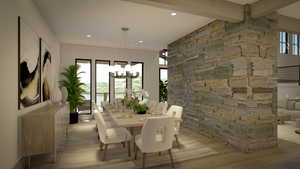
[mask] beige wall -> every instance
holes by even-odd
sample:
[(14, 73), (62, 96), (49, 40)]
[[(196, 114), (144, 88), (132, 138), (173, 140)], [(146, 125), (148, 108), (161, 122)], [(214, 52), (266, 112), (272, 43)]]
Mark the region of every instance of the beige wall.
[[(144, 89), (149, 91), (151, 98), (158, 101), (159, 97), (159, 74), (158, 55), (158, 51), (143, 50), (125, 49), (121, 49), (106, 47), (101, 47), (80, 45), (66, 44), (61, 44), (61, 70), (70, 65), (75, 63), (75, 58), (88, 59), (92, 59), (92, 84), (95, 84), (95, 60), (102, 60), (119, 61), (144, 62)], [(95, 88), (93, 85), (93, 96), (93, 100), (95, 97)]]
[[(0, 72), (1, 78), (0, 91), (1, 95), (0, 100), (0, 117), (0, 169), (10, 169), (14, 167), (17, 162), (22, 156), (21, 143), (20, 139), (21, 134), (21, 130), (19, 121), (19, 117), (23, 114), (31, 110), (42, 106), (47, 103), (40, 104), (21, 111), (18, 111), (17, 107), (18, 103), (17, 101), (18, 97), (17, 89), (18, 85), (18, 67), (17, 69), (18, 64), (17, 27), (17, 20), (18, 16), (21, 16), (25, 22), (33, 28), (39, 36), (43, 38), (48, 44), (53, 56), (53, 78), (57, 78), (60, 63), (59, 52), (59, 44), (39, 13), (32, 0), (2, 0), (0, 3), (0, 52)], [(53, 85), (54, 85), (57, 80), (53, 80)]]

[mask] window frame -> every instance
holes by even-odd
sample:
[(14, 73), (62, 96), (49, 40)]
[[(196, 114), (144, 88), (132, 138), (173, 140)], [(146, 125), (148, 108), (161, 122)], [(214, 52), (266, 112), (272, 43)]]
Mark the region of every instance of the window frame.
[(168, 71), (168, 68), (166, 67), (160, 67), (159, 70), (159, 82), (161, 79), (161, 70), (163, 69)]
[(92, 59), (76, 58), (75, 59), (75, 65), (79, 64), (78, 63), (78, 61), (88, 61), (90, 64), (90, 113), (82, 114), (78, 114), (81, 115), (92, 114), (92, 97), (93, 99), (92, 92), (92, 74), (93, 74), (92, 72), (93, 68)]
[[(122, 66), (122, 64), (125, 64), (125, 65), (129, 64), (129, 61), (123, 61), (115, 60), (111, 62), (113, 63), (112, 66), (119, 65), (115, 63), (122, 63), (120, 64), (118, 64)], [(128, 80), (126, 77), (125, 82), (125, 90), (128, 86)], [(115, 97), (115, 99), (117, 99), (116, 96), (117, 92), (116, 91), (116, 84), (114, 84), (115, 92), (114, 91)], [(114, 83), (116, 83), (116, 79), (115, 77)], [(123, 94), (126, 95), (126, 93)]]
[[(299, 44), (300, 40), (299, 42), (300, 35), (298, 34), (291, 34), (291, 42), (292, 40), (291, 45), (291, 49), (292, 53), (291, 54), (295, 56), (300, 56), (300, 45)], [(295, 45), (297, 48), (297, 54), (294, 53), (294, 49)], [(297, 37), (297, 41), (295, 44), (294, 37), (295, 36)]]
[[(283, 55), (288, 55), (290, 50), (290, 44), (289, 46), (290, 36), (289, 38), (290, 34), (290, 33), (282, 31), (280, 31), (279, 34), (279, 53)], [(282, 36), (281, 36), (284, 32), (285, 36), (284, 36), (282, 40)], [(281, 50), (285, 45), (285, 51)], [(285, 38), (285, 42), (284, 40)]]
[[(131, 62), (131, 66), (132, 66), (132, 64), (142, 64), (142, 89), (144, 89), (144, 62), (137, 62), (137, 61), (133, 61)], [(142, 99), (143, 99), (143, 96), (142, 96)], [(133, 87), (133, 84), (132, 87)], [(133, 90), (133, 89), (132, 89)], [(133, 92), (133, 91), (132, 91)]]

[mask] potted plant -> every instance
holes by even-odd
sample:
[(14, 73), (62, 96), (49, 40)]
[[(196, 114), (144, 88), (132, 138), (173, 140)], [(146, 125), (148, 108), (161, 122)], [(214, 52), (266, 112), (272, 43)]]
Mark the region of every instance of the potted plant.
[(84, 72), (79, 72), (79, 66), (77, 65), (72, 65), (65, 69), (65, 72), (61, 73), (61, 75), (63, 75), (65, 79), (61, 81), (60, 82), (61, 87), (65, 87), (66, 88), (68, 92), (68, 96), (67, 101), (69, 102), (70, 112), (70, 124), (78, 123), (78, 107), (84, 104), (84, 98), (83, 93), (84, 95), (85, 91), (83, 88), (84, 84), (80, 82), (79, 74)]
[(133, 106), (133, 110), (138, 114), (146, 114), (146, 111), (149, 109), (147, 105), (145, 104), (136, 104)]

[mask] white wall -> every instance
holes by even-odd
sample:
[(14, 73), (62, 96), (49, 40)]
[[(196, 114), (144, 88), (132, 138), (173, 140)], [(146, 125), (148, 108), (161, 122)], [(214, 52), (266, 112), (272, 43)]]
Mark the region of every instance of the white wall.
[(40, 104), (21, 111), (18, 110), (18, 71), (18, 35), (18, 23), (17, 25), (18, 16), (21, 16), (25, 22), (33, 28), (39, 36), (43, 38), (48, 44), (52, 52), (54, 69), (53, 75), (56, 79), (58, 76), (60, 60), (59, 53), (59, 44), (39, 13), (32, 0), (1, 0), (0, 3), (0, 53), (0, 78), (1, 76), (0, 91), (1, 94), (0, 101), (0, 169), (12, 169), (20, 158), (22, 157), (21, 140), (21, 130), (19, 121), (19, 117), (29, 111), (40, 107), (48, 103)]
[(288, 55), (283, 55), (285, 56), (280, 55), (279, 57), (278, 55), (278, 66), (287, 66), (296, 65), (300, 65), (300, 56)]
[[(123, 61), (129, 61), (144, 62), (144, 89), (149, 91), (151, 98), (157, 101), (159, 100), (159, 73), (158, 52), (156, 51), (145, 50), (125, 49), (121, 49), (106, 47), (87, 46), (83, 45), (65, 44), (61, 44), (61, 72), (66, 67), (70, 65), (75, 64), (75, 58), (86, 59), (92, 59), (92, 84), (95, 84), (95, 60), (99, 59), (100, 60)], [(93, 100), (95, 97), (95, 86), (93, 86), (92, 90), (93, 96)]]

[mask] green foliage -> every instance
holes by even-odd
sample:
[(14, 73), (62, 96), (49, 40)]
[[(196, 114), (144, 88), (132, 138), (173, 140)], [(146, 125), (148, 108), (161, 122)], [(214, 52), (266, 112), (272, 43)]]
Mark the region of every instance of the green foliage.
[(77, 108), (82, 105), (84, 104), (84, 98), (83, 94), (87, 92), (82, 88), (86, 85), (85, 84), (80, 82), (79, 74), (84, 73), (82, 72), (78, 72), (79, 70), (79, 66), (77, 65), (72, 65), (65, 69), (65, 72), (61, 73), (61, 75), (63, 75), (65, 79), (61, 81), (60, 82), (60, 86), (66, 88), (68, 92), (68, 100), (70, 107), (70, 112), (76, 112)]
[(145, 104), (135, 104), (133, 107), (133, 109), (136, 113), (141, 114), (145, 114), (148, 109), (149, 109), (147, 105)]
[(159, 90), (159, 98), (160, 102), (164, 102), (168, 100), (168, 92), (167, 88), (168, 84), (168, 81), (165, 81), (165, 82), (161, 80), (160, 79)]

